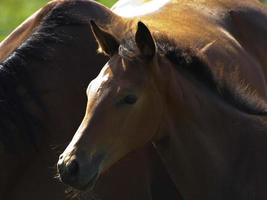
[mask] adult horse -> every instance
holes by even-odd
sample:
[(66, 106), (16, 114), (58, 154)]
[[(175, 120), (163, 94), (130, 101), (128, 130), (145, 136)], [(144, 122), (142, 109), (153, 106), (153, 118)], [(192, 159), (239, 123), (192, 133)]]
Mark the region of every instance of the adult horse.
[(93, 188), (98, 178), (116, 162), (130, 152), (149, 142), (153, 143), (177, 188), (184, 199), (193, 200), (266, 199), (267, 171), (267, 113), (266, 90), (267, 64), (266, 60), (267, 40), (267, 11), (258, 1), (250, 0), (239, 1), (235, 0), (178, 1), (172, 0), (155, 13), (132, 19), (126, 19), (118, 26), (115, 20), (104, 26), (91, 21), (91, 25), (101, 51), (111, 58), (101, 71), (97, 78), (90, 83), (87, 90), (88, 101), (85, 117), (71, 142), (59, 159), (58, 166), (62, 179), (67, 183), (78, 188)]
[[(1, 119), (0, 126), (0, 133), (1, 149), (0, 154), (1, 160), (0, 199), (16, 200), (45, 199), (60, 200), (65, 198), (64, 187), (53, 178), (55, 172), (52, 168), (57, 158), (57, 152), (65, 145), (72, 135), (82, 116), (85, 103), (84, 93), (88, 80), (93, 79), (100, 70), (102, 65), (106, 62), (106, 58), (95, 52), (96, 45), (89, 26), (89, 21), (93, 19), (100, 23), (106, 24), (109, 19), (110, 10), (91, 1), (53, 1), (30, 17), (0, 44), (0, 58), (1, 62), (0, 83), (0, 93), (1, 97), (0, 112)], [(171, 185), (150, 147), (132, 155), (113, 169), (99, 184), (96, 191), (104, 200), (121, 199), (150, 199), (151, 195), (149, 178), (151, 172), (146, 164), (147, 160), (153, 163), (153, 169), (161, 178), (163, 185)], [(116, 178), (116, 186), (112, 187), (112, 182)], [(153, 187), (159, 187), (153, 180)], [(120, 195), (114, 197), (114, 192)], [(52, 149), (57, 146), (57, 151)], [(170, 191), (168, 186), (166, 192)], [(85, 195), (88, 199), (91, 196)]]

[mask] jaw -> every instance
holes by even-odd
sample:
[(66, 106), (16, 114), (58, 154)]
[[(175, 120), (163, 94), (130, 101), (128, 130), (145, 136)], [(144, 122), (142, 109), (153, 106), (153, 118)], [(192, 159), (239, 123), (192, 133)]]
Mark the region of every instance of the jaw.
[(91, 177), (89, 178), (87, 183), (79, 185), (73, 186), (71, 187), (75, 187), (73, 188), (83, 191), (92, 191), (95, 187), (96, 184), (98, 180), (100, 175), (99, 175), (98, 171), (97, 173), (91, 175)]

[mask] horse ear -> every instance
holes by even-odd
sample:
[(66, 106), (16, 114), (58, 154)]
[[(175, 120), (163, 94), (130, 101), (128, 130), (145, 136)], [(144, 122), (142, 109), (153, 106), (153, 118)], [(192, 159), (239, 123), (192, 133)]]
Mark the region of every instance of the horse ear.
[(150, 31), (144, 23), (140, 22), (138, 22), (137, 33), (136, 31), (135, 40), (138, 48), (139, 48), (141, 55), (149, 59), (151, 59), (155, 56), (156, 52), (156, 47), (155, 42), (152, 35)]
[(102, 52), (110, 57), (117, 53), (119, 46), (119, 44), (115, 38), (110, 34), (106, 32), (99, 27), (98, 26), (94, 21), (91, 21), (91, 28), (94, 35), (99, 45), (99, 51)]

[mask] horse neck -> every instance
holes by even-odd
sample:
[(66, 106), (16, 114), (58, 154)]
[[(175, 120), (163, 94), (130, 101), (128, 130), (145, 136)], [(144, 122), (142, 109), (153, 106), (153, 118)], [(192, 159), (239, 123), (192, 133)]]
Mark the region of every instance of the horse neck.
[(263, 187), (267, 182), (267, 174), (264, 169), (267, 167), (267, 149), (266, 144), (267, 140), (265, 121), (260, 117), (246, 114), (229, 105), (196, 82), (189, 81), (172, 68), (169, 78), (168, 76), (169, 83), (165, 93), (165, 111), (161, 133), (166, 137), (154, 143), (170, 175), (184, 198), (189, 200), (194, 199), (262, 199), (266, 198)]

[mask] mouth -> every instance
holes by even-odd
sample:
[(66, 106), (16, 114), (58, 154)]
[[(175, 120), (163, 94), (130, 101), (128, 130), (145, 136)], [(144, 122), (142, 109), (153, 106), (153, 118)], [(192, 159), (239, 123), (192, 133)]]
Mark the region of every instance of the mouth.
[[(64, 165), (63, 164), (62, 170), (59, 165), (58, 169), (60, 176), (61, 181), (65, 184), (68, 185), (74, 189), (75, 189), (83, 191), (92, 191), (94, 188), (101, 173), (101, 164), (103, 160), (103, 156), (101, 155), (97, 155), (90, 157), (90, 159), (86, 156), (81, 157), (81, 153), (79, 157), (75, 157), (74, 161), (73, 161), (77, 166), (73, 168), (68, 163)], [(64, 167), (66, 168), (64, 171)]]
[(82, 186), (81, 186), (78, 188), (77, 189), (85, 191), (85, 190), (90, 191), (92, 191), (94, 188), (96, 184), (99, 177), (99, 173), (96, 173), (92, 176), (91, 176), (90, 180), (85, 184)]

